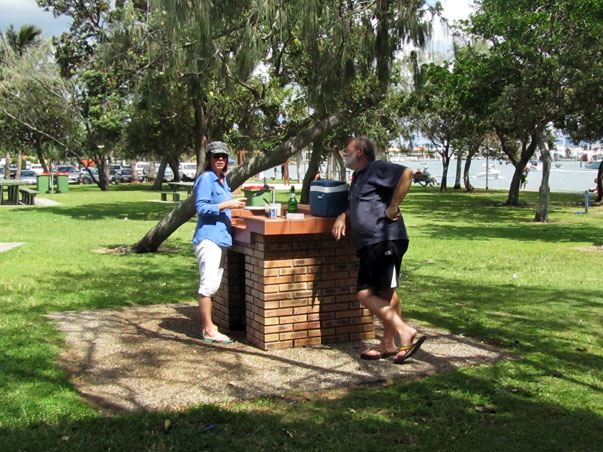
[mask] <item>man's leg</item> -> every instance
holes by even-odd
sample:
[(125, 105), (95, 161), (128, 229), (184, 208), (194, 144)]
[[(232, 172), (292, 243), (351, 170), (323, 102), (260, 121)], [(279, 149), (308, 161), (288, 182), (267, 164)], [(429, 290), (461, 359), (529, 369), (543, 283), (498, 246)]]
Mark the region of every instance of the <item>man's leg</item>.
[(404, 322), (395, 305), (393, 298), (395, 293), (395, 288), (385, 289), (380, 291), (379, 295), (374, 294), (371, 289), (360, 290), (357, 295), (359, 301), (368, 309), (382, 321), (384, 327), (383, 344), (385, 351), (390, 352), (396, 350), (395, 337), (397, 332), (402, 345), (410, 345), (417, 333), (415, 329), (411, 327)]
[[(394, 311), (398, 314), (403, 322), (404, 320), (402, 315), (401, 304), (396, 290), (394, 290), (390, 301), (390, 305)], [(400, 335), (395, 331), (388, 331), (390, 327), (384, 325), (384, 337), (392, 335), (394, 336), (394, 341), (396, 346), (402, 346), (402, 339)], [(380, 293), (381, 298), (386, 299), (387, 294)]]

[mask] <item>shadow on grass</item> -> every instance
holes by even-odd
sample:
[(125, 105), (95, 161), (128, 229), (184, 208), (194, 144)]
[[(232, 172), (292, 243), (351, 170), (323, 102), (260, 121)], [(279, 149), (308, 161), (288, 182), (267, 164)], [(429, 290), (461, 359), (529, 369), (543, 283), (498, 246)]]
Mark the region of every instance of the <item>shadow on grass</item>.
[(600, 230), (588, 225), (562, 224), (520, 223), (507, 223), (501, 226), (499, 221), (495, 222), (498, 226), (492, 226), (484, 224), (476, 224), (464, 226), (452, 226), (435, 221), (421, 226), (421, 234), (448, 240), (465, 240), (469, 239), (480, 240), (486, 240), (502, 238), (517, 241), (567, 243), (575, 242), (580, 243), (589, 242), (597, 246), (603, 244), (603, 238)]
[(118, 202), (89, 204), (72, 207), (59, 206), (53, 207), (37, 207), (36, 212), (44, 212), (59, 216), (62, 215), (82, 220), (86, 220), (121, 219), (126, 217), (130, 220), (135, 220), (148, 221), (159, 220), (169, 213), (177, 205), (174, 203), (167, 203), (144, 201), (136, 202)]
[[(563, 332), (571, 331), (573, 336), (590, 337), (596, 328), (591, 324), (593, 313), (603, 310), (603, 291), (596, 289), (575, 289), (570, 292), (553, 290), (543, 287), (516, 287), (512, 285), (493, 285), (471, 284), (461, 280), (430, 277), (423, 277), (421, 281), (411, 282), (413, 292), (435, 294), (432, 298), (415, 300), (411, 318), (420, 322), (427, 322), (457, 334), (464, 334), (492, 345), (505, 348), (521, 354), (541, 353), (547, 357), (534, 365), (547, 375), (557, 375), (562, 367), (587, 373), (593, 369), (603, 369), (603, 357), (593, 353), (594, 342), (590, 350), (581, 343), (572, 342), (564, 337)], [(599, 392), (603, 391), (602, 387), (573, 380), (569, 377), (558, 377)]]
[[(417, 191), (413, 191), (404, 202), (403, 210), (409, 208), (413, 215), (442, 221), (457, 220), (462, 220), (470, 222), (477, 221), (485, 223), (491, 223), (511, 220), (532, 222), (535, 214), (538, 200), (538, 193), (530, 192), (522, 193), (519, 206), (512, 206), (506, 205), (507, 193), (500, 191), (485, 192), (481, 191), (472, 194), (461, 192), (450, 192), (442, 193), (428, 189), (424, 189)], [(579, 206), (581, 201), (579, 194), (567, 193), (551, 193), (550, 209)]]
[[(47, 294), (45, 301), (27, 308), (28, 315), (34, 313), (45, 314), (49, 312), (89, 309), (103, 309), (127, 306), (185, 302), (196, 299), (196, 289), (198, 282), (198, 270), (193, 252), (190, 244), (179, 241), (173, 243), (182, 251), (148, 254), (111, 255), (115, 268), (105, 268), (97, 273), (93, 268), (88, 271), (58, 271), (40, 276), (36, 276), (36, 285), (31, 287), (32, 295), (42, 293)], [(17, 304), (3, 306), (2, 311), (8, 314), (17, 315), (23, 312), (23, 307)]]
[(555, 404), (539, 402), (533, 394), (499, 383), (495, 369), (482, 377), (471, 376), (461, 372), (451, 372), (430, 378), (429, 382), (399, 383), (383, 388), (352, 392), (332, 400), (321, 398), (310, 400), (304, 397), (258, 401), (246, 410), (223, 408), (207, 405), (181, 412), (161, 413), (140, 413), (104, 418), (96, 417), (75, 421), (60, 417), (53, 424), (39, 423), (22, 428), (0, 427), (0, 449), (8, 451), (33, 451), (50, 450), (73, 451), (151, 451), (160, 450), (183, 451), (194, 450), (237, 451), (262, 450), (387, 451), (391, 450), (450, 451), (595, 451), (603, 440), (601, 417), (590, 411), (582, 409), (568, 410)]

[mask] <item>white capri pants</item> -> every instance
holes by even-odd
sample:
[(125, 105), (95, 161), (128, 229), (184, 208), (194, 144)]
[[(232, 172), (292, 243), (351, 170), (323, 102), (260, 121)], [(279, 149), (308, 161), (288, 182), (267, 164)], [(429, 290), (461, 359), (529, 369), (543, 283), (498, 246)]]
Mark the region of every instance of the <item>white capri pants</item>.
[(223, 273), (223, 248), (208, 239), (205, 239), (195, 246), (195, 252), (198, 263), (200, 279), (198, 292), (199, 296), (210, 297), (216, 293), (220, 286)]

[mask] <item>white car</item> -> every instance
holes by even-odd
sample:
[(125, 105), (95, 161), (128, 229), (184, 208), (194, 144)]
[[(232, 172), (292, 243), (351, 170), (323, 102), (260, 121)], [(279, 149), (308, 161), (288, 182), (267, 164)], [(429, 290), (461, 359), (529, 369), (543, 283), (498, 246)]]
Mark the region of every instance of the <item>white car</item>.
[(186, 179), (194, 180), (195, 178), (197, 168), (197, 164), (193, 162), (184, 162), (180, 163), (179, 168), (180, 178), (184, 180), (186, 175)]
[(79, 182), (79, 174), (72, 165), (58, 165), (56, 168), (56, 173), (63, 173), (67, 174), (68, 178), (68, 183), (73, 184), (75, 184)]
[(43, 167), (41, 164), (34, 164), (36, 163), (32, 164), (31, 165), (29, 169), (30, 170), (32, 170), (35, 174), (36, 175), (42, 174), (44, 172)]
[(145, 178), (148, 177), (149, 171), (150, 163), (146, 162), (144, 162), (138, 161), (135, 166), (136, 170), (136, 174), (139, 179)]
[(21, 177), (20, 179), (28, 184), (33, 184), (31, 185), (37, 184), (37, 180), (35, 172), (31, 170), (22, 170), (21, 173)]

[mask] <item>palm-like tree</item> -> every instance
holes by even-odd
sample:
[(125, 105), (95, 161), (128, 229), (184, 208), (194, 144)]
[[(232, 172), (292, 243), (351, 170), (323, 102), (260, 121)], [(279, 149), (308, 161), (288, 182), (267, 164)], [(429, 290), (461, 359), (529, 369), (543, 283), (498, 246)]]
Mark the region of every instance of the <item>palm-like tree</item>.
[(11, 23), (3, 36), (2, 34), (2, 38), (10, 48), (20, 56), (22, 56), (25, 50), (29, 47), (38, 43), (42, 30), (30, 24), (23, 25), (18, 32), (14, 28)]

